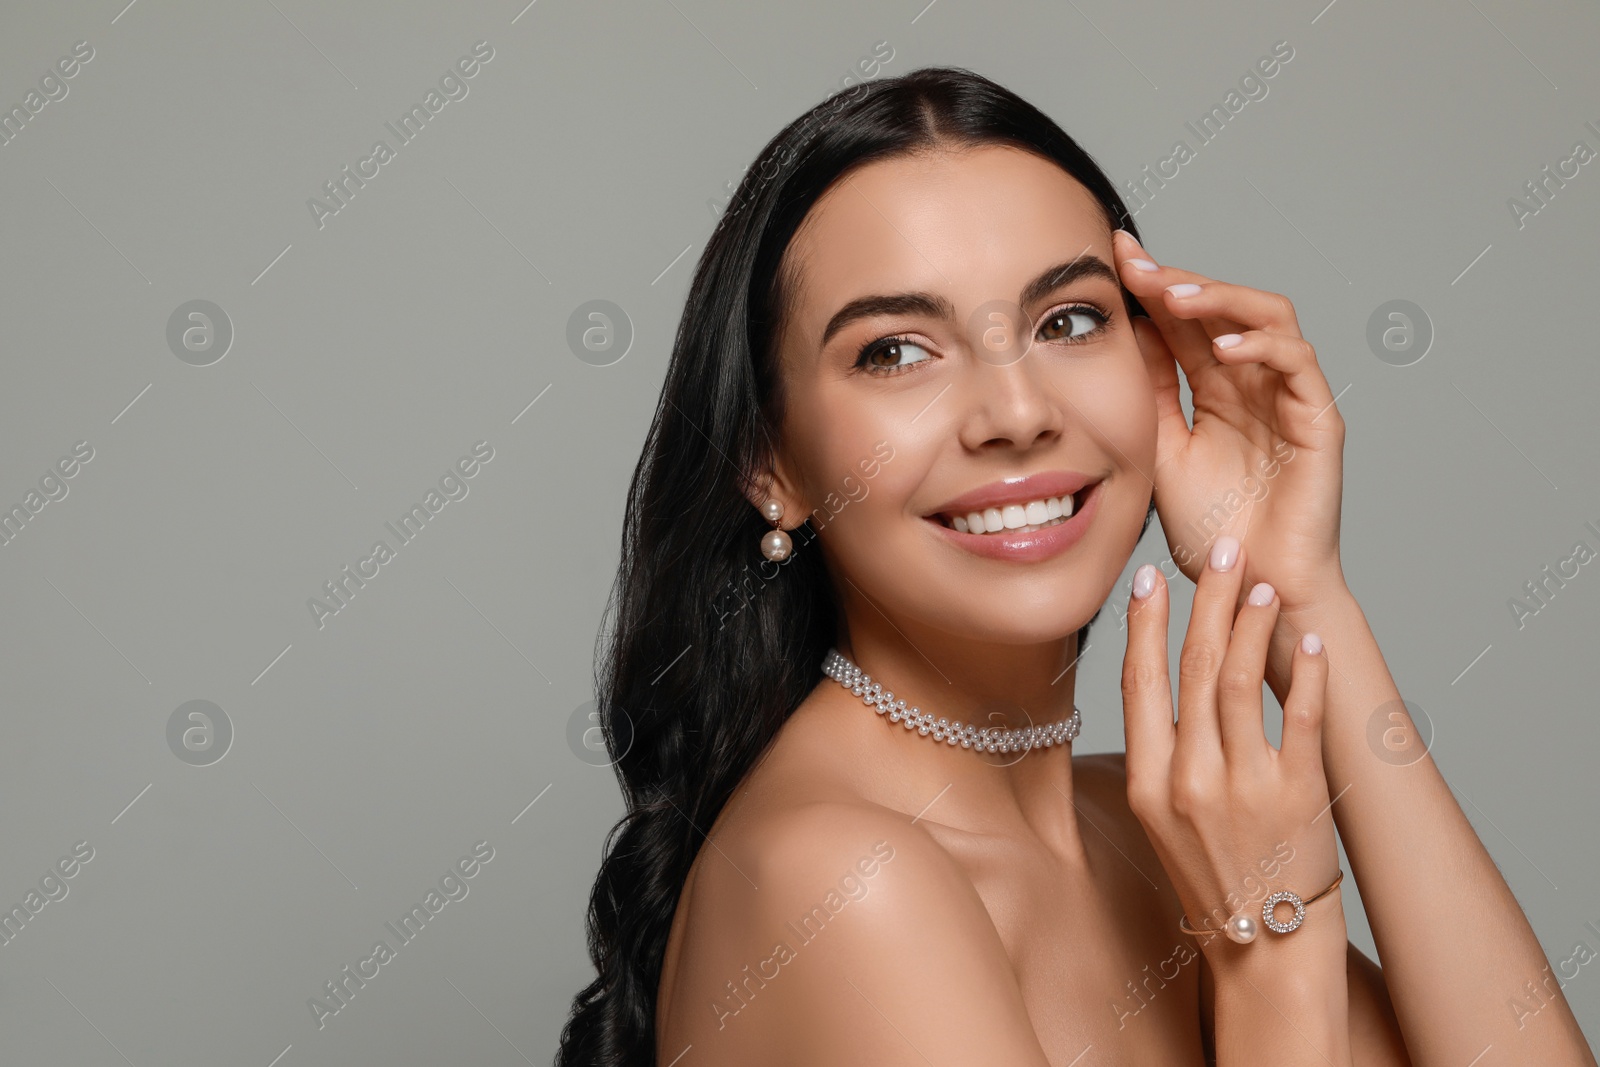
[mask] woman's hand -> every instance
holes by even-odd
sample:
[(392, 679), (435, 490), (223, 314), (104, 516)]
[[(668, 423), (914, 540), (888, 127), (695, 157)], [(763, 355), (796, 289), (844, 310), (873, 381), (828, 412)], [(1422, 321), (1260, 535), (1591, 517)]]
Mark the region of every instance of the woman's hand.
[[(1190, 926), (1221, 929), (1229, 916), (1241, 912), (1256, 919), (1258, 941), (1305, 939), (1305, 933), (1278, 934), (1265, 928), (1260, 910), (1269, 892), (1288, 888), (1307, 900), (1327, 887), (1340, 870), (1321, 751), (1327, 660), (1314, 636), (1294, 649), (1280, 750), (1272, 748), (1263, 729), (1262, 684), (1268, 643), (1280, 608), (1273, 588), (1259, 584), (1235, 617), (1243, 576), (1237, 541), (1225, 536), (1219, 539), (1200, 576), (1180, 660), (1177, 721), (1174, 725), (1168, 666), (1168, 589), (1157, 568), (1146, 564), (1137, 570), (1128, 618), (1129, 637), (1122, 676), (1128, 799), (1176, 889)], [(1338, 895), (1310, 905), (1304, 922), (1334, 936), (1341, 961), (1346, 938)], [(1237, 945), (1219, 935), (1200, 936), (1200, 948), (1214, 964), (1263, 952), (1258, 944)], [(1279, 903), (1275, 917), (1287, 921), (1292, 905)]]
[[(1120, 230), (1113, 234), (1113, 250), (1124, 286), (1137, 297), (1151, 319), (1135, 319), (1135, 329), (1156, 394), (1159, 422), (1154, 501), (1175, 563), (1190, 580), (1198, 580), (1207, 544), (1220, 534), (1233, 535), (1251, 550), (1245, 582), (1271, 581), (1288, 611), (1297, 611), (1344, 586), (1338, 555), (1344, 425), (1311, 345), (1302, 338), (1292, 303), (1279, 294), (1217, 281), (1189, 271), (1155, 265), (1133, 237)], [(1195, 406), (1192, 431), (1180, 406), (1177, 368), (1181, 366)], [(1199, 286), (1192, 296), (1173, 295), (1168, 286)], [(1237, 345), (1220, 347), (1216, 338), (1239, 337)]]

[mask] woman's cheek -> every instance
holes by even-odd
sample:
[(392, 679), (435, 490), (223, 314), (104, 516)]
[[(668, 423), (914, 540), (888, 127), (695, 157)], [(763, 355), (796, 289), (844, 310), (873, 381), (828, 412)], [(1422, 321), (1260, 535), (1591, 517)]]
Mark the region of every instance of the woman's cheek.
[(1084, 409), (1096, 426), (1109, 436), (1119, 452), (1136, 463), (1141, 471), (1148, 471), (1154, 462), (1158, 423), (1154, 390), (1142, 363), (1130, 361), (1099, 385), (1094, 394), (1097, 399), (1096, 406)]

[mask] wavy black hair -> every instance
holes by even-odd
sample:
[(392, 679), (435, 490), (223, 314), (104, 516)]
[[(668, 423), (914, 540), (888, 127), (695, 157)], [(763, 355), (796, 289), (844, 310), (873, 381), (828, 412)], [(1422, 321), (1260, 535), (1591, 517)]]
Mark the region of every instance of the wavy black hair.
[[(624, 795), (626, 812), (609, 834), (588, 907), (586, 940), (598, 976), (576, 995), (560, 1040), (557, 1067), (644, 1067), (655, 1064), (656, 997), (669, 930), (685, 879), (706, 831), (793, 711), (820, 681), (819, 665), (836, 636), (837, 602), (820, 554), (805, 547), (829, 514), (821, 508), (791, 533), (796, 550), (780, 565), (766, 559), (757, 547), (769, 526), (744, 492), (772, 462), (783, 412), (777, 346), (797, 277), (783, 256), (807, 211), (848, 172), (870, 162), (934, 148), (1000, 144), (1021, 147), (1057, 164), (1099, 200), (1108, 226), (1138, 232), (1118, 192), (1094, 160), (1048, 116), (999, 84), (963, 68), (930, 67), (841, 89), (795, 120), (769, 142), (744, 174), (696, 266), (659, 399), (627, 499), (618, 576), (606, 611), (616, 619), (596, 666), (597, 703), (606, 744)], [(1133, 295), (1123, 290), (1130, 315), (1145, 314)], [(1077, 634), (1083, 649), (1092, 619)]]

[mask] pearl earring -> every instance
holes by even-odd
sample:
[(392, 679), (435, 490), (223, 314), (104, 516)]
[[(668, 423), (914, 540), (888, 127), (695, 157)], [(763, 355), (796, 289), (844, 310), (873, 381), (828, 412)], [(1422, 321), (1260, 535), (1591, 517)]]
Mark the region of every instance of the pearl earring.
[(761, 551), (766, 558), (775, 562), (780, 562), (788, 558), (792, 550), (792, 542), (789, 536), (780, 526), (784, 511), (782, 503), (776, 500), (768, 500), (761, 507), (762, 515), (774, 525), (774, 529), (765, 534), (761, 542)]

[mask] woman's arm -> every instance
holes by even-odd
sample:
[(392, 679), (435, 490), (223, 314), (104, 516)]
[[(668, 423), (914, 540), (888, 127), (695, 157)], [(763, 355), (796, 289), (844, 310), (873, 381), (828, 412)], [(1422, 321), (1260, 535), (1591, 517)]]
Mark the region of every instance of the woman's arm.
[[(1283, 599), (1267, 662), (1266, 680), (1281, 702), (1287, 690), (1289, 657), (1304, 633), (1318, 633), (1325, 643), (1330, 665), (1323, 753), (1333, 820), (1341, 831), (1384, 964), (1384, 977), (1413, 1062), (1454, 1066), (1478, 1063), (1595, 1064), (1526, 918), (1415, 733), (1364, 616), (1344, 582), (1338, 551), (1345, 422), (1287, 297), (1155, 263), (1131, 235), (1119, 231), (1113, 238), (1124, 284), (1150, 316), (1133, 322), (1154, 388), (1159, 428), (1154, 500), (1176, 565), (1194, 579), (1209, 539), (1231, 533), (1248, 545), (1247, 580), (1271, 582)], [(1368, 726), (1378, 715), (1393, 749), (1368, 747)], [(1178, 369), (1189, 383), (1194, 409), (1192, 429), (1180, 401)]]
[(1328, 662), (1320, 647), (1304, 644), (1291, 653), (1291, 688), (1283, 697), (1284, 727), (1281, 749), (1268, 744), (1262, 728), (1262, 683), (1279, 605), (1271, 585), (1257, 585), (1238, 612), (1244, 554), (1237, 540), (1220, 540), (1200, 576), (1179, 663), (1178, 710), (1175, 724), (1168, 669), (1168, 586), (1157, 569), (1146, 563), (1135, 574), (1122, 679), (1128, 804), (1144, 828), (1188, 916), (1199, 918), (1212, 932), (1195, 935), (1213, 978), (1214, 1061), (1222, 1067), (1268, 1064), (1352, 1065), (1345, 924), (1336, 894), (1307, 904), (1304, 924), (1286, 935), (1262, 931), (1242, 945), (1221, 934), (1211, 913), (1234, 907), (1229, 890), (1274, 841), (1293, 844), (1297, 884), (1309, 900), (1319, 887), (1333, 884), (1338, 865), (1333, 822), (1320, 818), (1329, 805), (1321, 733)]
[[(1266, 681), (1281, 701), (1287, 692), (1288, 666), (1295, 646), (1306, 631), (1320, 634), (1329, 660), (1323, 751), (1334, 816), (1377, 944), (1390, 997), (1413, 1061), (1418, 1064), (1521, 1063), (1595, 1065), (1595, 1060), (1523, 912), (1418, 737), (1366, 618), (1340, 577), (1313, 606), (1281, 613), (1269, 651)], [(1382, 752), (1369, 747), (1369, 724), (1376, 715), (1384, 720)]]
[[(1350, 1054), (1353, 1063), (1362, 1067), (1413, 1067), (1389, 997), (1381, 968), (1352, 944), (1345, 945)], [(1215, 1012), (1216, 982), (1209, 964), (1202, 955), (1200, 966), (1200, 1019), (1207, 1067), (1216, 1066)]]
[(1347, 948), (1347, 965), (1350, 1036), (1353, 1059), (1362, 1067), (1413, 1067), (1395, 1011), (1382, 969), (1351, 943)]
[[(1049, 1067), (1002, 941), (970, 878), (925, 829), (894, 814), (860, 805), (810, 804), (775, 816), (754, 828), (718, 838), (729, 862), (708, 865), (701, 891), (724, 903), (717, 910), (717, 940), (738, 947), (734, 961), (678, 994), (741, 1009), (696, 1043), (678, 1065), (744, 1062), (737, 1054), (756, 1046), (766, 1050), (766, 1062), (817, 1067), (842, 1063), (870, 1063), (878, 1067), (927, 1067), (928, 1063)], [(1352, 1067), (1343, 1002), (1345, 924), (1335, 896), (1308, 905), (1306, 924), (1289, 937), (1261, 936), (1252, 945), (1202, 948), (1215, 957), (1218, 1049), (1220, 1067)], [(884, 855), (859, 899), (850, 899), (831, 920), (816, 907), (863, 858)], [(1106, 1033), (1091, 1039), (1079, 1067), (1098, 1061), (1116, 1045), (1117, 1033), (1105, 1022)], [(792, 924), (815, 914), (826, 924), (813, 943), (801, 943)], [(1059, 1010), (1076, 1018), (1096, 1018), (1087, 1004), (1062, 1003)], [(734, 1046), (722, 1040), (727, 1028), (748, 1036), (752, 1044)], [(768, 947), (775, 939), (794, 946), (789, 955)], [(728, 970), (746, 959), (757, 961), (754, 969)]]
[(1348, 941), (1338, 895), (1308, 905), (1305, 925), (1291, 936), (1263, 935), (1247, 946), (1219, 945), (1237, 951), (1217, 962), (1208, 957), (1213, 989), (1215, 1063), (1221, 1067), (1237, 1064), (1300, 1064), (1369, 1067), (1364, 1061), (1355, 1061), (1349, 1023), (1346, 963)]

